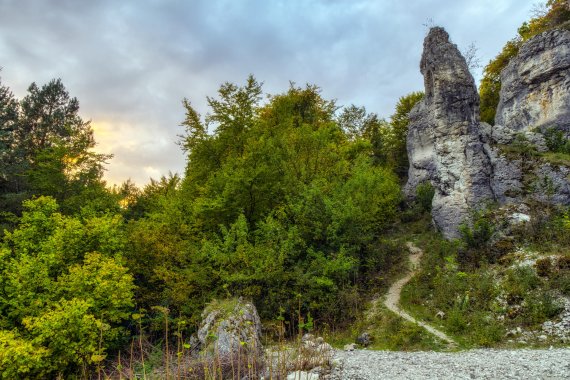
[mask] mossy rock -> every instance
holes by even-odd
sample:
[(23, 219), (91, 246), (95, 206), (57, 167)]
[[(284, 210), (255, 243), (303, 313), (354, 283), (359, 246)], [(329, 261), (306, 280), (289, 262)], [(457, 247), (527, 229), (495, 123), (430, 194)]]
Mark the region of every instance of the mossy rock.
[(237, 299), (218, 300), (214, 300), (207, 305), (202, 314), (203, 320), (197, 335), (200, 345), (202, 355), (213, 355), (223, 357), (231, 357), (241, 355), (257, 355), (262, 352), (261, 337), (261, 322), (254, 304), (241, 298)]

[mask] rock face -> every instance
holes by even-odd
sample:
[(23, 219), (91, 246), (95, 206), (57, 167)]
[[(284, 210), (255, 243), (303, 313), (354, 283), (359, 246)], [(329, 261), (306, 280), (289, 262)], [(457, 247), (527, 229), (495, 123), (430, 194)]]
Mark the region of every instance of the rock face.
[(237, 358), (238, 352), (245, 350), (245, 354), (260, 354), (263, 348), (261, 342), (261, 323), (256, 308), (251, 302), (247, 302), (240, 298), (237, 300), (228, 300), (211, 303), (204, 311), (202, 315), (202, 322), (197, 334), (201, 351), (206, 354), (214, 353), (224, 358), (233, 356)]
[(538, 35), (532, 38), (521, 47), (517, 56), (513, 58), (501, 74), (501, 84), (500, 100), (496, 115), (496, 124), (502, 125), (514, 131), (525, 131), (536, 128), (544, 129), (554, 127), (570, 132), (570, 30), (551, 30)]
[(529, 198), (551, 204), (566, 205), (570, 204), (570, 185), (568, 177), (570, 169), (561, 165), (554, 165), (534, 157), (523, 159), (508, 158), (498, 149), (502, 145), (526, 145), (539, 152), (546, 152), (548, 149), (542, 132), (554, 128), (564, 131), (567, 138), (570, 131), (570, 31), (554, 29), (537, 35), (521, 46), (518, 54), (501, 73), (501, 83), (500, 100), (497, 110), (495, 126), (488, 128), (488, 151), (493, 167), (491, 182), (496, 199), (500, 204), (523, 201)]
[(435, 226), (448, 238), (458, 237), (458, 228), (461, 223), (469, 221), (470, 211), (494, 201), (501, 205), (525, 202), (530, 199), (551, 204), (570, 205), (570, 168), (556, 162), (549, 162), (542, 153), (549, 151), (543, 132), (551, 128), (562, 130), (567, 139), (570, 135), (570, 30), (551, 30), (536, 36), (525, 43), (501, 74), (502, 85), (495, 127), (479, 121), (479, 99), (477, 91), (464, 59), (443, 29), (437, 27), (431, 29), (425, 40), (420, 69), (424, 77), (425, 97), (410, 113), (410, 121), (407, 139), (408, 156), (410, 163), (409, 178), (404, 191), (408, 198), (414, 199), (418, 184), (429, 181), (435, 190), (432, 206), (432, 216)]
[(425, 40), (420, 69), (424, 77), (425, 98), (411, 111), (407, 145), (410, 164), (409, 179), (404, 191), (408, 197), (414, 198), (416, 188), (421, 182), (430, 181), (435, 189), (432, 211), (433, 220), (437, 228), (448, 238), (458, 237), (458, 226), (469, 218), (470, 209), (483, 205), (494, 197), (490, 182), (492, 165), (484, 148), (483, 138), (479, 125), (479, 98), (473, 78), (469, 72), (466, 62), (455, 45), (450, 42), (448, 34), (443, 28), (436, 27), (431, 29)]

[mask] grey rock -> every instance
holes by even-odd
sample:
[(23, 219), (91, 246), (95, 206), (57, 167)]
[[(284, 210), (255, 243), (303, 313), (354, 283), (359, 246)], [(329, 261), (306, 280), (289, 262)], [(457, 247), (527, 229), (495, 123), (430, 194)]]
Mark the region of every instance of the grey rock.
[(319, 380), (319, 376), (320, 377), (318, 373), (312, 373), (304, 371), (294, 371), (296, 372), (289, 373), (287, 376), (287, 380)]
[(517, 131), (499, 124), (491, 127), (486, 123), (482, 123), (480, 124), (482, 132), (485, 137), (485, 142), (492, 144), (508, 145), (513, 143), (518, 138), (523, 138), (529, 146), (534, 147), (539, 152), (544, 152), (549, 151), (543, 134), (538, 132), (528, 131)]
[(449, 36), (443, 28), (437, 27), (431, 29), (425, 40), (420, 69), (424, 77), (425, 97), (411, 112), (407, 142), (408, 156), (410, 161), (409, 178), (405, 188), (405, 195), (413, 199), (417, 185), (428, 180), (435, 188), (432, 211), (432, 217), (435, 225), (448, 238), (459, 237), (458, 226), (469, 219), (470, 209), (482, 206), (489, 200), (494, 200), (494, 195), (490, 184), (491, 168), (490, 160), (484, 148), (485, 132), (479, 129), (479, 99), (476, 87), (465, 60), (456, 46), (449, 41)]
[[(501, 144), (506, 145), (511, 143), (515, 140), (516, 132), (504, 126), (497, 124), (491, 128), (490, 139), (492, 143), (497, 144)], [(486, 125), (484, 124), (482, 123), (481, 125)]]
[(320, 354), (324, 354), (328, 355), (329, 354), (333, 351), (333, 347), (329, 344), (325, 342), (322, 343), (317, 345), (315, 351)]
[(434, 145), (435, 141), (432, 127), (429, 120), (429, 112), (424, 101), (419, 101), (412, 109), (409, 115), (410, 123), (408, 128), (407, 143), (407, 149), (409, 160), (408, 180), (404, 188), (404, 193), (409, 200), (413, 199), (416, 194), (416, 190), (417, 186), (425, 182), (431, 182), (432, 179), (437, 177), (437, 171), (435, 159)]
[(193, 357), (197, 357), (199, 353), (201, 348), (201, 344), (199, 340), (196, 335), (197, 334), (193, 334), (190, 338), (189, 341), (190, 349), (190, 355)]
[[(501, 101), (497, 113), (497, 125), (493, 126), (479, 121), (479, 99), (475, 86), (464, 59), (443, 29), (437, 27), (431, 29), (425, 40), (420, 68), (423, 75), (426, 95), (410, 112), (407, 141), (408, 157), (410, 163), (408, 181), (403, 191), (408, 199), (414, 199), (418, 185), (425, 182), (431, 183), (435, 190), (432, 206), (432, 218), (435, 225), (447, 238), (458, 238), (458, 225), (469, 221), (472, 210), (496, 201), (501, 205), (523, 203), (529, 198), (550, 204), (570, 205), (570, 169), (562, 165), (552, 165), (541, 160), (535, 153), (548, 151), (543, 133), (546, 128), (557, 127), (570, 134), (570, 31), (556, 30), (543, 33), (526, 42), (502, 73)], [(526, 152), (527, 156), (507, 154), (505, 148), (518, 143), (518, 152)]]
[(490, 183), (495, 199), (501, 204), (519, 202), (524, 193), (522, 160), (511, 160), (501, 154), (500, 150), (495, 146), (485, 144), (484, 147), (486, 153), (489, 158), (491, 166), (491, 173)]
[(334, 348), (321, 337), (316, 337), (310, 334), (306, 334), (301, 339), (302, 349), (298, 352), (300, 356), (296, 361), (304, 362), (304, 369), (308, 369), (320, 367), (330, 367), (331, 359), (334, 353)]
[(534, 198), (542, 202), (551, 204), (564, 205), (570, 204), (570, 184), (568, 178), (570, 174), (570, 168), (563, 166), (554, 166), (548, 163), (537, 166), (534, 172), (536, 179), (533, 184), (533, 192)]
[(525, 131), (524, 135), (530, 145), (531, 145), (539, 152), (544, 152), (548, 151), (548, 148), (543, 134), (541, 133), (537, 133), (529, 131)]
[(236, 301), (232, 300), (226, 301), (222, 301), (223, 305), (218, 307), (218, 303), (213, 303), (205, 309), (202, 315), (203, 320), (198, 331), (197, 336), (203, 354), (210, 354), (215, 353), (223, 357), (235, 355), (241, 350), (248, 354), (261, 354), (263, 348), (261, 342), (261, 323), (256, 309), (253, 303), (245, 301), (241, 298)]
[(308, 340), (303, 342), (302, 341), (302, 346), (304, 349), (311, 350), (315, 349), (317, 346), (317, 344), (312, 340)]
[(522, 45), (516, 57), (512, 59), (501, 73), (501, 83), (500, 100), (496, 115), (496, 123), (515, 131), (528, 131), (535, 128), (545, 129), (551, 127), (559, 128), (566, 131), (570, 130), (570, 30), (552, 30), (537, 35)]
[(356, 344), (354, 343), (349, 343), (351, 344), (346, 344), (343, 349), (345, 350), (343, 351), (354, 351), (356, 348)]
[(522, 224), (528, 222), (530, 222), (531, 218), (530, 215), (518, 212), (514, 212), (516, 213), (513, 213), (509, 216), (512, 223), (515, 224)]
[(307, 333), (302, 336), (301, 341), (302, 342), (314, 341), (315, 339), (314, 335)]
[(356, 342), (360, 345), (364, 347), (366, 347), (370, 345), (372, 341), (372, 339), (369, 333), (365, 332), (364, 332), (357, 337)]

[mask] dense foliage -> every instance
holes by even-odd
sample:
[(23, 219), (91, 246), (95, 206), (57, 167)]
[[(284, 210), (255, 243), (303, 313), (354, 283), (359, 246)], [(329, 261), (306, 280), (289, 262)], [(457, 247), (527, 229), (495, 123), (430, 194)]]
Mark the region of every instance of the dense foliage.
[(390, 123), (353, 105), (339, 112), (335, 102), (323, 99), (317, 86), (291, 87), (286, 92), (263, 99), (261, 84), (250, 76), (242, 87), (225, 82), (216, 96), (207, 98), (211, 111), (202, 119), (187, 100), (183, 100), (186, 116), (180, 144), (188, 155), (185, 176), (169, 175), (138, 189), (130, 180), (110, 191), (101, 179), (105, 156), (95, 154), (92, 129), (78, 115), (78, 100), (69, 96), (59, 79), (40, 87), (32, 83), (25, 98), (18, 102), (7, 87), (0, 87), (0, 153), (2, 157), (0, 192), (5, 230), (0, 247), (0, 378), (75, 376), (98, 364), (143, 329), (161, 334), (164, 316), (191, 330), (196, 328), (203, 307), (214, 298), (244, 296), (253, 299), (264, 320), (282, 320), (292, 333), (300, 318), (310, 318), (311, 324), (337, 326), (353, 319), (358, 314), (360, 293), (372, 287), (401, 259), (399, 246), (385, 237), (397, 221), (401, 199), (398, 172), (402, 175), (408, 111), (421, 98), (420, 92), (401, 99)]
[(60, 204), (64, 212), (70, 214), (78, 211), (82, 208), (102, 211), (116, 209), (116, 201), (105, 187), (102, 180), (103, 165), (110, 155), (97, 154), (92, 151), (95, 143), (89, 122), (84, 121), (78, 116), (79, 104), (76, 98), (71, 97), (59, 79), (40, 87), (33, 82), (28, 89), (28, 95), (18, 102), (9, 89), (0, 83), (0, 155), (2, 162), (0, 169), (0, 204), (2, 211), (0, 222), (9, 223), (13, 216), (21, 214), (21, 202), (34, 196), (47, 195), (54, 197)]
[(121, 324), (130, 317), (130, 311), (133, 306), (133, 280), (124, 264), (123, 255), (126, 237), (122, 229), (122, 219), (118, 216), (104, 216), (68, 217), (61, 214), (54, 199), (49, 197), (40, 197), (32, 201), (25, 201), (23, 214), (16, 229), (6, 233), (0, 252), (0, 377), (7, 378), (69, 376), (81, 368), (104, 359), (106, 350), (117, 346), (125, 332)]
[(373, 144), (362, 132), (345, 133), (335, 115), (336, 105), (320, 96), (318, 88), (311, 86), (303, 88), (292, 86), (286, 93), (272, 96), (266, 104), (261, 103), (261, 85), (251, 76), (243, 87), (227, 83), (221, 86), (217, 98), (207, 98), (212, 112), (203, 121), (187, 101), (183, 101), (188, 115), (183, 124), (187, 129), (181, 145), (189, 152), (185, 178), (169, 194), (167, 181), (163, 183), (162, 206), (148, 212), (145, 217), (132, 221), (129, 226), (132, 248), (132, 268), (141, 285), (141, 296), (148, 304), (159, 303), (195, 321), (205, 301), (218, 296), (241, 295), (260, 300), (258, 306), (263, 318), (275, 318), (281, 314), (291, 317), (301, 301), (303, 313), (311, 312), (320, 321), (332, 322), (350, 316), (355, 293), (368, 277), (386, 268), (394, 258), (391, 245), (381, 243), (383, 232), (395, 222), (400, 193), (397, 179), (390, 170), (375, 164)]

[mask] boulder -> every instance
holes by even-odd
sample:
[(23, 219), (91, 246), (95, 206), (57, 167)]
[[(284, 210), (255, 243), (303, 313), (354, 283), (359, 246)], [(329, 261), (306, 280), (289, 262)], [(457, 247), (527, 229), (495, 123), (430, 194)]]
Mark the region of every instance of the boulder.
[(514, 131), (529, 131), (537, 128), (543, 130), (553, 127), (566, 131), (570, 131), (570, 31), (557, 29), (544, 32), (532, 38), (521, 46), (517, 56), (513, 58), (501, 73), (501, 82), (500, 99), (496, 114), (496, 123)]
[(321, 366), (328, 367), (334, 353), (334, 348), (321, 337), (316, 337), (311, 334), (305, 334), (301, 340), (301, 348), (300, 353), (306, 368), (313, 368)]
[(368, 347), (371, 343), (372, 342), (372, 338), (369, 333), (365, 332), (364, 332), (357, 337), (356, 342), (360, 345), (364, 347)]
[(343, 349), (345, 350), (343, 351), (354, 351), (356, 348), (356, 343), (349, 343), (351, 344), (346, 344)]
[(241, 298), (211, 302), (205, 309), (202, 314), (202, 322), (198, 331), (197, 336), (202, 354), (208, 355), (213, 354), (223, 357), (237, 356), (240, 351), (248, 355), (261, 355), (263, 348), (261, 342), (261, 323), (256, 309), (253, 303), (252, 303)]

